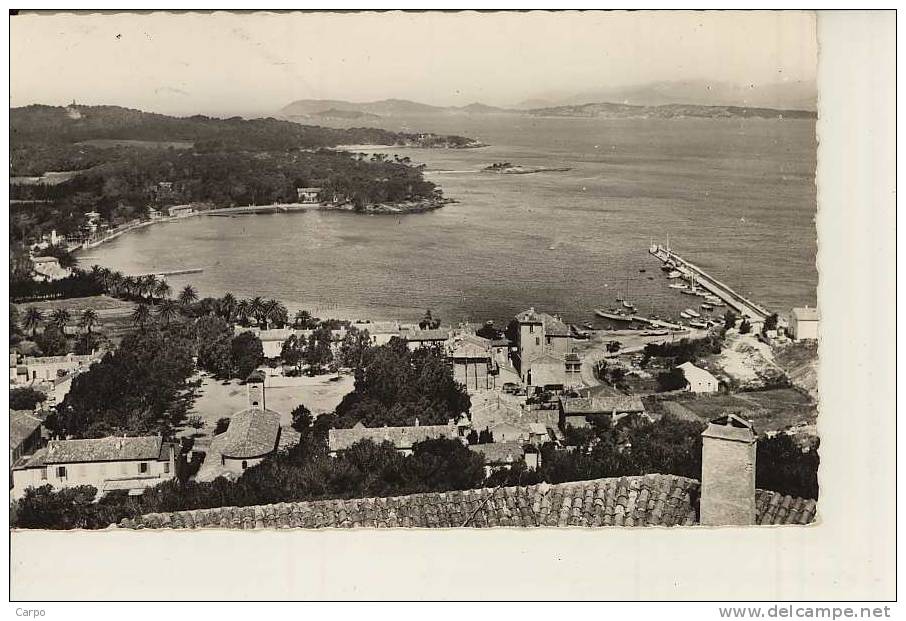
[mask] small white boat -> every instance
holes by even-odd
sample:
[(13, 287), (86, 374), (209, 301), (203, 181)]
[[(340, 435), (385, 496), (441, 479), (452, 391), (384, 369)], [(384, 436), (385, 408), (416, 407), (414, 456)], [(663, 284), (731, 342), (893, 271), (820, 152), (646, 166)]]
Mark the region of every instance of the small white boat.
[(682, 273), (678, 271), (674, 270), (667, 274), (667, 278), (670, 279), (674, 279), (682, 277)]
[(624, 308), (630, 309), (634, 309), (634, 304), (631, 302), (626, 300), (622, 300), (622, 304)]
[(691, 321), (690, 320), (689, 325), (696, 328), (704, 329), (708, 327), (708, 324), (704, 322), (700, 321)]
[(713, 309), (713, 305), (712, 304), (707, 302), (704, 302), (700, 304), (700, 308), (707, 311), (711, 311)]
[(691, 308), (687, 308), (684, 312), (691, 317), (696, 318), (700, 317), (701, 316), (698, 312)]
[(687, 314), (686, 311), (681, 311), (680, 314), (681, 317), (685, 319), (690, 319), (692, 318), (691, 315)]
[(667, 286), (670, 287), (670, 288), (684, 290), (688, 288), (685, 284), (674, 283)]

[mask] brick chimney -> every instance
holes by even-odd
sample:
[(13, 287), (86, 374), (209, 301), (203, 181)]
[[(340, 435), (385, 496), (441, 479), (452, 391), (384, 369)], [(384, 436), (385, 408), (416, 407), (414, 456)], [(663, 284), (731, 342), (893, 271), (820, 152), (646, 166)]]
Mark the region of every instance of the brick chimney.
[(755, 525), (755, 477), (756, 437), (752, 423), (733, 413), (712, 420), (703, 434), (700, 510), (700, 523), (706, 526)]

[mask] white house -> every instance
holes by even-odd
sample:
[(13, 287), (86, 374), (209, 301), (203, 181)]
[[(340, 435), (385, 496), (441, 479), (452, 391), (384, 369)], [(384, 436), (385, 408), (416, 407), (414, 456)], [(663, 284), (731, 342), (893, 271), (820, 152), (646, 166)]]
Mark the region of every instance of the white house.
[(685, 362), (677, 367), (682, 371), (687, 382), (687, 390), (696, 394), (716, 393), (719, 388), (719, 382), (716, 377), (706, 370), (698, 367), (689, 362)]
[(791, 337), (796, 340), (813, 339), (818, 340), (819, 313), (817, 308), (806, 307), (792, 308), (789, 325)]
[(176, 444), (164, 443), (160, 436), (131, 437), (108, 437), (95, 439), (52, 440), (44, 447), (39, 449), (26, 461), (12, 470), (13, 487), (10, 494), (14, 498), (20, 498), (27, 488), (50, 485), (56, 490), (68, 487), (87, 485), (95, 487), (100, 495), (116, 490), (128, 490), (131, 495), (141, 494), (144, 489), (175, 477)]

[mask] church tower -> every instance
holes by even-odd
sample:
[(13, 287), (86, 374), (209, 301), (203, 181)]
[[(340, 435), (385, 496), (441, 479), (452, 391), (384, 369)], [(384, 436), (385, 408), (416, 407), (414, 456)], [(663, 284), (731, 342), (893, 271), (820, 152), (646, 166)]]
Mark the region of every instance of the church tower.
[(265, 375), (260, 369), (252, 372), (246, 380), (248, 396), (248, 405), (249, 409), (266, 410), (265, 393)]

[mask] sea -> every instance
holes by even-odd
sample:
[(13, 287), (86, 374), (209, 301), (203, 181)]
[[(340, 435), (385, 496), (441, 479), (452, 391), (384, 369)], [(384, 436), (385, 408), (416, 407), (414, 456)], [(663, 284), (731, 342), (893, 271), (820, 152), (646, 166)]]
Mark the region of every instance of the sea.
[[(403, 215), (364, 215), (334, 211), (190, 218), (142, 228), (80, 255), (82, 266), (98, 264), (133, 274), (198, 268), (204, 272), (166, 277), (174, 291), (190, 283), (203, 295), (259, 296), (281, 300), (292, 310), (304, 308), (323, 318), (419, 320), (428, 309), (445, 323), (494, 321), (499, 325), (528, 307), (559, 314), (569, 322), (607, 327), (593, 309), (615, 309), (618, 297), (632, 300), (641, 315), (675, 319), (691, 300), (670, 287), (658, 261), (647, 252), (651, 243), (662, 243), (744, 295), (784, 315), (794, 306), (816, 305), (816, 141), (814, 120), (718, 119), (603, 119), (451, 115), (382, 119), (377, 123), (389, 129), (451, 133), (477, 138), (490, 146), (474, 149), (387, 148), (381, 151), (425, 164), (425, 176), (456, 201), (433, 212)], [(507, 176), (481, 171), (494, 162), (571, 170)]]

